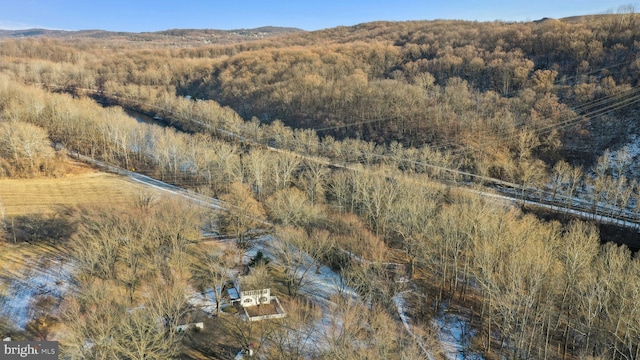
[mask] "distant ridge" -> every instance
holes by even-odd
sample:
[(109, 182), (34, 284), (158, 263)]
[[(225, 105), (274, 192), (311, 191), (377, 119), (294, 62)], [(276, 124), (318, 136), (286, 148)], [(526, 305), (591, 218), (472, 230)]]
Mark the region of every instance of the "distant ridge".
[(33, 37), (37, 37), (48, 36), (55, 37), (64, 36), (72, 32), (61, 30), (54, 30), (38, 28), (30, 28), (32, 29), (9, 30), (0, 30), (0, 38), (14, 38)]
[(119, 32), (100, 30), (80, 30), (76, 31), (56, 30), (37, 28), (17, 30), (0, 30), (0, 38), (47, 38), (70, 39), (76, 38), (95, 39), (118, 39), (136, 41), (144, 41), (165, 40), (173, 38), (184, 40), (200, 41), (208, 43), (225, 43), (250, 40), (271, 37), (305, 31), (297, 28), (267, 26), (251, 29), (220, 30), (212, 29), (172, 29), (154, 32)]
[(180, 36), (200, 34), (213, 34), (236, 33), (258, 34), (257, 33), (278, 35), (303, 31), (302, 29), (286, 27), (280, 27), (267, 26), (251, 29), (237, 29), (227, 30), (205, 29), (171, 29), (155, 32), (146, 32), (142, 34), (151, 34), (155, 33), (176, 36)]

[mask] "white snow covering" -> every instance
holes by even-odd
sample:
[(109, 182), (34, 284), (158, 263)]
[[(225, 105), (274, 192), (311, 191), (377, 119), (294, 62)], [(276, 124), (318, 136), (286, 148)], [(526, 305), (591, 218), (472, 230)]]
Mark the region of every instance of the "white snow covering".
[[(201, 292), (196, 292), (189, 296), (187, 300), (187, 303), (196, 308), (200, 309), (206, 313), (211, 314), (217, 313), (216, 296), (216, 292), (212, 289), (207, 289), (203, 295)], [(221, 306), (222, 309), (222, 303)]]
[(402, 293), (399, 293), (394, 296), (394, 302), (397, 308), (400, 317), (403, 323), (405, 328), (410, 335), (414, 338), (421, 349), (425, 355), (428, 360), (434, 360), (433, 356), (426, 348), (421, 338), (414, 334), (409, 323), (409, 320), (404, 311), (405, 305), (405, 301)]
[(73, 269), (73, 265), (69, 262), (62, 262), (59, 260), (50, 260), (45, 266), (41, 263), (36, 263), (26, 266), (26, 270), (22, 273), (20, 277), (12, 278), (8, 284), (3, 296), (0, 296), (0, 315), (8, 317), (18, 328), (24, 329), (30, 320), (29, 315), (29, 308), (33, 298), (40, 295), (48, 295), (60, 298), (70, 289)]
[(627, 153), (629, 160), (628, 164), (625, 164), (629, 167), (628, 170), (628, 174), (624, 174), (630, 179), (637, 179), (640, 174), (640, 164), (637, 162), (640, 158), (640, 137), (636, 134), (632, 134), (634, 135), (630, 135), (630, 140), (625, 146), (618, 150), (610, 150), (608, 159), (610, 164), (614, 164), (617, 160), (620, 152), (623, 151)]
[(440, 329), (438, 339), (447, 359), (452, 360), (482, 360), (483, 356), (469, 351), (470, 341), (475, 332), (471, 327), (467, 319), (460, 315), (449, 311), (445, 307), (434, 321), (434, 324)]
[(306, 280), (299, 291), (309, 297), (316, 299), (320, 298), (326, 300), (330, 300), (332, 296), (337, 295), (348, 296), (355, 300), (358, 296), (354, 290), (346, 285), (342, 277), (330, 268), (326, 266), (322, 265), (318, 267), (318, 264), (309, 257), (308, 261), (312, 261), (312, 263), (303, 265), (296, 270), (300, 273), (305, 270), (301, 267), (310, 268), (305, 275)]
[[(440, 348), (448, 360), (483, 360), (482, 355), (470, 352), (469, 347), (471, 338), (474, 334), (468, 321), (462, 316), (447, 311), (446, 306), (433, 321), (434, 327), (438, 329), (438, 340)], [(418, 345), (422, 350), (426, 358), (430, 360), (434, 360), (434, 357), (426, 347), (421, 338), (413, 332), (410, 324), (410, 320), (405, 312), (406, 305), (403, 291), (394, 295), (394, 301), (400, 317), (406, 330), (415, 340)]]

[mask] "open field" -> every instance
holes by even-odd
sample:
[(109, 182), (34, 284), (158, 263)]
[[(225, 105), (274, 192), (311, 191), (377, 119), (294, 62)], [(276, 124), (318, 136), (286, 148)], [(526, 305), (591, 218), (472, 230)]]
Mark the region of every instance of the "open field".
[(48, 213), (55, 212), (58, 206), (70, 206), (86, 204), (102, 204), (132, 203), (141, 195), (149, 192), (148, 188), (144, 186), (117, 175), (97, 171), (83, 164), (75, 163), (70, 165), (71, 173), (61, 178), (6, 179), (0, 179), (0, 200), (8, 217), (40, 213)]
[[(148, 187), (118, 175), (98, 171), (85, 164), (71, 161), (66, 166), (67, 174), (59, 178), (0, 179), (0, 201), (9, 219), (16, 219), (16, 224), (23, 218), (44, 215), (47, 219), (61, 207), (91, 204), (133, 204), (142, 196), (154, 195)], [(0, 244), (0, 312), (0, 316), (6, 317), (19, 329), (24, 329), (30, 320), (29, 309), (33, 298), (39, 295), (52, 295), (58, 298), (68, 291), (74, 267), (71, 261), (67, 261), (68, 255), (64, 245), (46, 241), (28, 242), (19, 241), (15, 243), (8, 241)], [(19, 234), (26, 230), (17, 225)]]

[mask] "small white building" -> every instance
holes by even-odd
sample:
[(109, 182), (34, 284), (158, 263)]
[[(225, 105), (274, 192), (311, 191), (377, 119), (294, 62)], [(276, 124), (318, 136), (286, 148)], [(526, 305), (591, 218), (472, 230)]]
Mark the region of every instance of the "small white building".
[(276, 296), (272, 296), (269, 288), (250, 290), (241, 290), (239, 281), (236, 280), (235, 284), (237, 292), (239, 293), (239, 299), (234, 302), (240, 305), (241, 310), (249, 321), (255, 321), (268, 319), (281, 318), (285, 317), (286, 313)]
[(262, 304), (269, 304), (271, 301), (270, 288), (265, 288), (267, 289), (240, 291), (240, 303), (242, 307), (255, 306)]

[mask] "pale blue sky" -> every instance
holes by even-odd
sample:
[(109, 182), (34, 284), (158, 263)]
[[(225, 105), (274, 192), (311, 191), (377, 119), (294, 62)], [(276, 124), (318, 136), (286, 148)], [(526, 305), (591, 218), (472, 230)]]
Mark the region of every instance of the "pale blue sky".
[(378, 20), (402, 21), (407, 20), (458, 19), (485, 21), (499, 20), (510, 21), (526, 21), (549, 17), (558, 18), (577, 15), (616, 13), (622, 5), (631, 5), (640, 12), (638, 3), (627, 0), (381, 0), (283, 0), (279, 1), (265, 0), (229, 0), (225, 1), (211, 0), (82, 0), (0, 0), (0, 29), (20, 29), (36, 27), (71, 30), (94, 29), (139, 32), (186, 28), (233, 29), (273, 26), (295, 27), (307, 30), (314, 30), (342, 25), (349, 25)]

